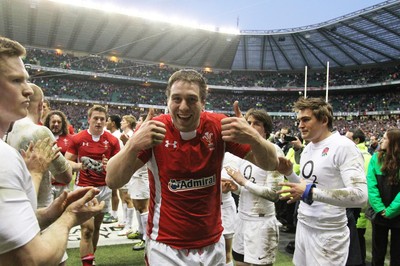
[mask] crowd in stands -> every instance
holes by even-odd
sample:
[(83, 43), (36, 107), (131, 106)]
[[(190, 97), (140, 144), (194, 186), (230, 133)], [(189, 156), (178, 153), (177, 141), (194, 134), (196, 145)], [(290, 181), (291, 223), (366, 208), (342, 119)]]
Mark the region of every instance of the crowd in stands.
[[(138, 62), (127, 59), (119, 59), (111, 60), (105, 56), (91, 55), (85, 55), (77, 56), (72, 53), (66, 53), (54, 50), (29, 48), (25, 62), (31, 64), (36, 65), (102, 73), (106, 73), (139, 78), (143, 80), (155, 80), (166, 81), (170, 75), (179, 68), (161, 64)], [(213, 85), (236, 87), (267, 87), (272, 88), (295, 87), (304, 87), (305, 78), (303, 72), (293, 73), (258, 71), (203, 71), (203, 75), (207, 78), (208, 84)], [(329, 86), (360, 85), (392, 81), (400, 79), (400, 64), (395, 65), (343, 70), (330, 70)], [(310, 71), (307, 78), (309, 87), (324, 87), (326, 83), (326, 71)]]
[[(33, 78), (32, 81), (42, 87), (46, 96), (60, 98), (83, 99), (93, 101), (133, 104), (145, 104), (166, 106), (165, 95), (165, 88), (160, 87), (156, 88), (144, 87), (138, 84), (114, 83), (103, 81), (56, 78)], [(299, 92), (287, 92), (283, 93), (271, 92), (248, 93), (244, 92), (240, 93), (226, 93), (226, 91), (210, 90), (206, 106), (207, 110), (231, 111), (232, 107), (231, 105), (235, 100), (239, 100), (243, 110), (247, 110), (253, 107), (264, 108), (271, 112), (292, 112), (292, 104), (299, 96)], [(343, 112), (356, 112), (363, 113), (373, 111), (377, 111), (400, 110), (400, 96), (399, 89), (384, 89), (386, 90), (352, 91), (332, 91), (329, 101), (333, 105), (334, 109)], [(324, 97), (324, 91), (313, 91), (309, 96), (313, 96)]]
[[(151, 105), (166, 106), (164, 84), (147, 84), (131, 82), (113, 81), (96, 78), (85, 79), (68, 76), (50, 74), (43, 77), (31, 72), (32, 82), (42, 87), (45, 95), (53, 99), (71, 99), (70, 102), (53, 100), (51, 109), (59, 109), (65, 112), (73, 125), (78, 130), (86, 127), (86, 108), (94, 102), (107, 105), (110, 114), (132, 114), (137, 117), (143, 110), (139, 105)], [(241, 109), (245, 111), (253, 107), (264, 108), (271, 113), (279, 113), (274, 115), (275, 128), (290, 127), (296, 131), (295, 118), (287, 115), (293, 111), (293, 104), (303, 93), (298, 91), (275, 92), (269, 91), (251, 91), (251, 87), (271, 87), (276, 88), (304, 86), (304, 73), (288, 73), (245, 71), (219, 71), (211, 72), (203, 71), (209, 84), (230, 87), (248, 87), (249, 90), (233, 90), (228, 91), (215, 89), (211, 86), (205, 109), (231, 114), (232, 104), (235, 100), (239, 100)], [(377, 89), (371, 89), (364, 91), (331, 90), (329, 100), (336, 112), (357, 112), (355, 116), (345, 115), (336, 117), (336, 128), (341, 132), (346, 132), (349, 128), (360, 126), (370, 134), (382, 135), (388, 126), (399, 126), (399, 115), (381, 116), (366, 116), (367, 112), (380, 111), (400, 111), (400, 91), (398, 87), (384, 88)], [(165, 84), (169, 76), (178, 68), (163, 65), (135, 62), (127, 59), (121, 60), (111, 60), (106, 57), (94, 55), (76, 56), (71, 53), (64, 53), (53, 50), (30, 48), (25, 59), (26, 63), (43, 66), (111, 74), (133, 77), (143, 80), (158, 80)], [(393, 66), (334, 71), (330, 71), (330, 86), (359, 85), (370, 84), (400, 79), (400, 65)], [(313, 87), (325, 87), (325, 73), (319, 72), (310, 72), (308, 86)], [(308, 97), (324, 97), (324, 90), (313, 90), (308, 92)], [(72, 99), (83, 100), (87, 103), (75, 103)], [(283, 117), (280, 113), (287, 113)]]
[[(349, 129), (361, 127), (365, 132), (367, 136), (375, 135), (381, 138), (386, 130), (391, 127), (396, 127), (400, 128), (400, 115), (378, 115), (376, 116), (368, 116), (352, 117), (346, 116), (336, 117), (334, 121), (334, 128), (344, 135)], [(67, 116), (70, 122), (74, 127), (76, 132), (81, 130), (87, 128), (87, 108), (93, 104), (87, 103), (78, 103), (58, 101), (51, 101), (51, 108), (54, 110), (62, 110)], [(109, 114), (116, 114), (122, 116), (127, 114), (131, 114), (136, 117), (147, 111), (143, 108), (124, 106), (107, 105)], [(293, 132), (297, 132), (297, 125), (295, 117), (273, 116), (274, 130), (278, 130), (284, 127), (290, 128)], [(162, 113), (164, 110), (158, 110), (158, 113)]]

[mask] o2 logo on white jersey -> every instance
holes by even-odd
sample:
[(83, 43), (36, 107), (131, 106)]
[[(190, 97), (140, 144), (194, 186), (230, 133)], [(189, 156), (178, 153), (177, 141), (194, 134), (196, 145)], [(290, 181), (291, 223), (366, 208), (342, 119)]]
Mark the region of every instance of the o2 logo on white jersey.
[(213, 186), (216, 184), (216, 177), (214, 174), (213, 176), (200, 178), (201, 179), (194, 179), (182, 180), (170, 179), (168, 186), (169, 190), (173, 192), (179, 192), (184, 191), (195, 190)]
[(214, 150), (215, 148), (213, 141), (213, 133), (207, 132), (206, 132), (202, 138), (203, 139), (207, 142), (207, 145), (210, 151)]
[(244, 170), (243, 172), (243, 176), (248, 180), (253, 183), (256, 184), (255, 179), (252, 175), (252, 170), (253, 170), (251, 165), (247, 165)]
[(302, 176), (306, 179), (310, 179), (314, 184), (318, 184), (317, 177), (317, 176), (313, 174), (314, 168), (314, 162), (311, 160), (304, 164), (302, 171), (301, 169)]

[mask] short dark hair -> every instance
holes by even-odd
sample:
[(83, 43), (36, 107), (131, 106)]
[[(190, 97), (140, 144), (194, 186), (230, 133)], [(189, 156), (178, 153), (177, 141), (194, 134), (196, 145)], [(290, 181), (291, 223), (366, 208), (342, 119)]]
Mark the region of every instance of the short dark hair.
[(324, 118), (328, 119), (327, 120), (327, 125), (329, 130), (333, 130), (333, 109), (331, 105), (321, 98), (307, 98), (301, 97), (295, 102), (294, 106), (294, 110), (297, 111), (301, 111), (306, 109), (310, 109), (318, 121), (323, 122)]
[(106, 116), (107, 119), (107, 110), (104, 106), (98, 105), (95, 104), (95, 105), (88, 110), (88, 117), (89, 119), (94, 111), (103, 112)]
[(273, 129), (273, 124), (272, 119), (265, 109), (258, 109), (252, 108), (248, 110), (245, 115), (245, 119), (247, 120), (249, 116), (252, 116), (257, 120), (263, 123), (264, 130), (266, 133), (266, 138), (268, 139)]
[(365, 142), (366, 138), (365, 132), (360, 129), (361, 128), (357, 128), (355, 129), (350, 129), (349, 131), (353, 133), (353, 137), (352, 135), (353, 140), (357, 139), (357, 138), (359, 139), (359, 143), (361, 143)]
[(120, 129), (121, 125), (121, 120), (122, 120), (120, 116), (118, 115), (110, 115), (109, 117), (112, 122), (114, 122), (117, 129)]
[(171, 92), (171, 88), (174, 83), (178, 81), (182, 81), (199, 85), (199, 93), (201, 101), (205, 103), (208, 91), (206, 80), (202, 75), (202, 74), (193, 69), (181, 69), (183, 70), (179, 70), (172, 74), (168, 81), (168, 84), (166, 90), (166, 94), (169, 99)]

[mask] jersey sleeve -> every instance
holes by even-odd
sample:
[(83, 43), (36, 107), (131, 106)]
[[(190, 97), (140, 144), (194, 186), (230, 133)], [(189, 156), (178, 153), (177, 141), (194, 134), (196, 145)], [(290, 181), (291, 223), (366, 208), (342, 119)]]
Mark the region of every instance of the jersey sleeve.
[(112, 157), (118, 153), (121, 149), (122, 145), (121, 147), (120, 141), (122, 144), (122, 141), (115, 137), (114, 136), (113, 147), (114, 147), (112, 153), (111, 152), (111, 157)]
[(78, 155), (78, 149), (77, 144), (79, 136), (77, 133), (76, 135), (74, 135), (70, 138), (70, 142), (68, 146), (67, 151), (68, 152), (75, 155)]
[(0, 155), (8, 157), (7, 161), (0, 162), (0, 216), (2, 220), (0, 224), (0, 254), (2, 254), (22, 246), (26, 244), (34, 238), (40, 231), (39, 225), (34, 210), (36, 206), (32, 206), (31, 200), (35, 200), (35, 194), (29, 173), (24, 164), (22, 157), (17, 156), (15, 150), (15, 156), (10, 156), (10, 153), (2, 153), (0, 150)]
[(318, 186), (313, 189), (313, 200), (315, 200), (337, 206), (349, 208), (353, 207), (356, 208), (363, 207), (366, 203), (368, 199), (368, 196), (366, 180), (364, 168), (364, 160), (360, 152), (355, 145), (344, 145), (338, 150), (334, 160), (334, 164), (339, 170), (342, 181), (345, 187), (338, 189), (319, 189)]

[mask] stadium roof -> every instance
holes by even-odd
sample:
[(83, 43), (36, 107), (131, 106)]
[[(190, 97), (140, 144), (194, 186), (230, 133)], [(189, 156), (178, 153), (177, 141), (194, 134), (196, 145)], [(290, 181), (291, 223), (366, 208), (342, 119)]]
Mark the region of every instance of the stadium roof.
[(162, 62), (166, 64), (199, 68), (208, 67), (214, 69), (238, 70), (293, 71), (302, 71), (307, 64), (309, 69), (324, 69), (328, 60), (331, 67), (349, 67), (373, 64), (400, 62), (400, 1), (389, 1), (322, 23), (304, 27), (270, 31), (242, 31), (239, 35), (198, 29), (194, 29), (162, 22), (156, 22), (136, 17), (80, 7), (71, 6), (46, 0), (1, 0), (0, 5), (0, 34), (18, 41), (27, 46), (54, 48), (100, 55), (114, 55), (120, 57), (149, 62)]

